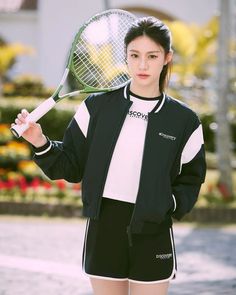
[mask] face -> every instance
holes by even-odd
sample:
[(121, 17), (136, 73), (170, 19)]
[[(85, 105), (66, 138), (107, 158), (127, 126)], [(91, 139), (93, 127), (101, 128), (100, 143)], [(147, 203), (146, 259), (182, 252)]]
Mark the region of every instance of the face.
[(131, 86), (133, 90), (137, 90), (152, 89), (153, 93), (155, 90), (159, 91), (159, 81), (160, 75), (164, 65), (170, 61), (172, 57), (171, 53), (165, 54), (164, 49), (150, 38), (146, 36), (140, 36), (135, 39), (128, 44), (127, 49), (127, 64), (130, 75), (132, 79), (131, 82)]

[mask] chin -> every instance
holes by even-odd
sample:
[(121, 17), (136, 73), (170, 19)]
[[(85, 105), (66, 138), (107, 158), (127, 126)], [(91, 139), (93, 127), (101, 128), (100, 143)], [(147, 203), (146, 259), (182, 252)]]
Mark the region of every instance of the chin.
[(145, 87), (154, 87), (158, 84), (154, 83), (156, 84), (153, 83), (150, 83), (150, 81), (144, 80), (140, 80), (136, 82), (137, 85)]

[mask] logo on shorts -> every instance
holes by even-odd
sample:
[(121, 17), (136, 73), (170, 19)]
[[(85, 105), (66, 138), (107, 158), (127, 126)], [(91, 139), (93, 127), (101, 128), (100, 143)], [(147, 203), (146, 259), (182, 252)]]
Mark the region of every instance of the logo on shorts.
[(169, 259), (172, 257), (172, 253), (167, 253), (169, 254), (156, 254), (156, 259), (162, 259), (160, 260)]

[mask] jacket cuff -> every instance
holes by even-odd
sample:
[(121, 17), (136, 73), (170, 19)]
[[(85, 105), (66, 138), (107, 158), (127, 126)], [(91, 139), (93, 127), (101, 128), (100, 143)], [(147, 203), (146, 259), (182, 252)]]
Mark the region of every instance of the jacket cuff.
[(42, 146), (37, 148), (38, 147), (32, 146), (33, 148), (33, 150), (36, 156), (40, 156), (45, 154), (46, 153), (51, 149), (52, 145), (52, 143), (46, 135), (47, 143)]

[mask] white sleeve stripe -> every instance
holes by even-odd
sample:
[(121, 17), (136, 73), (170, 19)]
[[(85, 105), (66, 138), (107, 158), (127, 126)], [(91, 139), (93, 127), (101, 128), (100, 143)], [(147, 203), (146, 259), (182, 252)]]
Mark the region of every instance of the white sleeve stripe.
[(201, 123), (198, 127), (192, 134), (188, 140), (183, 150), (181, 158), (181, 164), (184, 164), (189, 162), (194, 158), (201, 148), (201, 147), (204, 142), (203, 137), (202, 126)]
[(35, 152), (35, 155), (39, 156), (44, 154), (48, 152), (51, 148), (52, 147), (52, 143), (50, 140), (50, 145), (44, 150), (40, 152)]
[(87, 107), (84, 101), (80, 104), (80, 105), (74, 117), (84, 136), (87, 137), (88, 126), (89, 124), (90, 115), (88, 111)]
[(177, 206), (175, 197), (172, 193), (172, 197), (174, 202), (174, 206), (173, 213), (176, 209), (176, 205)]

